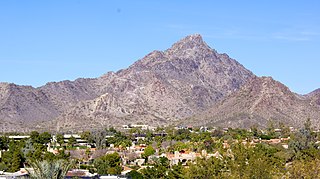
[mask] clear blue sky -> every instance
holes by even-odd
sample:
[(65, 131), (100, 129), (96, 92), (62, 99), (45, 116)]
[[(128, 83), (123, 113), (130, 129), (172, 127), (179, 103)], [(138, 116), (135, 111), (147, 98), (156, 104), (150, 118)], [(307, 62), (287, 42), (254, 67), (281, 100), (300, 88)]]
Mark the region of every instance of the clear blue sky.
[(18, 0), (0, 0), (0, 81), (35, 86), (40, 86), (50, 81), (73, 80), (79, 77), (97, 77), (109, 71), (115, 71), (127, 67), (134, 62), (153, 50), (164, 50), (172, 45), (176, 41), (189, 34), (200, 33), (208, 44), (219, 52), (228, 54), (259, 76), (270, 76), (286, 85), (295, 92), (303, 94), (320, 87), (320, 1), (314, 0), (280, 0), (257, 1), (253, 0), (233, 1), (198, 1), (178, 0), (146, 1), (68, 0), (30, 0), (26, 1)]

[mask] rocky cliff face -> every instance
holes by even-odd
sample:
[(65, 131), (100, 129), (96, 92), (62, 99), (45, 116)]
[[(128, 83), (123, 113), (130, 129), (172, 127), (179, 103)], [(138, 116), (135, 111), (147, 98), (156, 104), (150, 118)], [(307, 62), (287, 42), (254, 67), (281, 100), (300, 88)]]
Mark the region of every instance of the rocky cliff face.
[(85, 101), (80, 103), (64, 113), (59, 118), (57, 128), (61, 130), (65, 129), (72, 130), (87, 127), (82, 125), (82, 121), (90, 123), (90, 127), (102, 127), (106, 125), (116, 125), (141, 122), (156, 125), (164, 125), (181, 120), (207, 108), (215, 103), (238, 88), (254, 75), (240, 64), (226, 55), (218, 53), (212, 49), (205, 43), (200, 35), (191, 35), (181, 40), (165, 51), (154, 51), (139, 60), (128, 68), (115, 73), (104, 94), (93, 100)]
[(258, 125), (266, 127), (269, 120), (273, 121), (276, 125), (280, 121), (288, 125), (296, 127), (301, 127), (304, 121), (309, 117), (316, 126), (320, 125), (316, 122), (320, 119), (320, 109), (318, 105), (314, 104), (310, 98), (293, 93), (284, 85), (274, 80), (270, 77), (256, 77), (251, 80), (239, 90), (227, 97), (223, 100), (201, 114), (199, 114), (187, 120), (190, 123), (204, 124), (225, 127), (241, 127), (248, 128), (253, 125)]

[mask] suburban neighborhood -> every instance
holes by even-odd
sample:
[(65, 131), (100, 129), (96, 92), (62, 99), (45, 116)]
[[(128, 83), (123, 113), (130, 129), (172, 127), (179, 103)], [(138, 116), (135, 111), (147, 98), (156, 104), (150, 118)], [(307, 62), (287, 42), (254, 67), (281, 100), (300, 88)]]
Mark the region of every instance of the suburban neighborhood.
[[(73, 165), (68, 169), (65, 178), (70, 178), (74, 177), (83, 178), (130, 178), (132, 172), (143, 173), (155, 167), (164, 161), (167, 168), (171, 170), (176, 166), (181, 166), (181, 168), (188, 168), (194, 164), (200, 159), (208, 160), (212, 158), (223, 161), (227, 157), (233, 156), (234, 145), (240, 145), (245, 148), (254, 148), (261, 145), (268, 146), (274, 146), (280, 151), (289, 151), (291, 138), (298, 131), (291, 127), (274, 128), (272, 125), (266, 130), (260, 130), (254, 126), (249, 129), (218, 128), (202, 127), (195, 128), (188, 126), (166, 127), (162, 128), (145, 125), (125, 125), (117, 130), (112, 128), (101, 131), (87, 131), (71, 134), (55, 134), (32, 132), (28, 135), (2, 135), (1, 145), (0, 160), (4, 165), (4, 158), (10, 147), (5, 150), (5, 145), (9, 145), (15, 143), (23, 142), (25, 146), (23, 152), (30, 141), (32, 143), (37, 140), (46, 140), (42, 145), (42, 150), (39, 155), (40, 157), (46, 153), (51, 153), (53, 157), (58, 156), (73, 162)], [(0, 178), (16, 178), (27, 177), (35, 170), (27, 163), (32, 160), (25, 160), (21, 165), (18, 171), (11, 172), (1, 171)], [(107, 156), (114, 162), (113, 168), (109, 166), (100, 170), (99, 166), (106, 162), (109, 163), (108, 159), (102, 159)], [(316, 135), (319, 131), (311, 131)], [(33, 149), (33, 153), (37, 153), (37, 149)], [(315, 144), (319, 144), (319, 141), (314, 141)], [(289, 162), (285, 165), (290, 165), (293, 163)]]

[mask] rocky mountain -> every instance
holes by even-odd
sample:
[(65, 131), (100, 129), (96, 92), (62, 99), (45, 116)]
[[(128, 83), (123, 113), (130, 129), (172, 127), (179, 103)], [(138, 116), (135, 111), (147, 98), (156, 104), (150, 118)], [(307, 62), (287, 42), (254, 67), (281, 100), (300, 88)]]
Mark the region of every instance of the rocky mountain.
[(301, 127), (304, 121), (309, 117), (314, 124), (319, 127), (320, 111), (320, 106), (313, 103), (311, 97), (302, 96), (294, 93), (289, 90), (289, 88), (279, 82), (274, 80), (270, 77), (255, 77), (242, 87), (241, 89), (227, 97), (223, 100), (219, 102), (206, 111), (192, 117), (185, 122), (200, 125), (209, 125), (225, 127), (241, 127), (248, 128), (255, 124), (266, 127), (269, 120), (273, 121), (276, 124), (282, 122), (288, 125), (296, 127)]
[(136, 62), (128, 68), (114, 73), (112, 79), (106, 86), (104, 94), (92, 100), (82, 101), (62, 114), (58, 119), (58, 130), (76, 130), (95, 127), (104, 127), (108, 125), (117, 125), (135, 123), (140, 122), (155, 125), (164, 125), (181, 120), (207, 108), (231, 93), (237, 89), (249, 79), (255, 76), (251, 72), (225, 54), (219, 54), (205, 43), (200, 35), (196, 34), (187, 37), (179, 41), (166, 51), (154, 51), (144, 57)]
[(153, 51), (127, 68), (116, 72), (109, 72), (97, 78), (81, 78), (74, 81), (51, 82), (41, 87), (37, 88), (6, 83), (0, 83), (0, 132), (40, 130), (77, 131), (134, 123), (141, 123), (153, 125), (185, 124), (200, 125), (217, 125), (227, 127), (247, 127), (253, 124), (265, 126), (268, 120), (280, 121), (295, 126), (302, 124), (305, 119), (310, 117), (314, 122), (319, 119), (320, 97), (320, 89), (304, 96), (293, 93), (284, 85), (270, 78), (265, 77), (259, 78), (236, 61), (225, 54), (220, 54), (205, 43), (200, 35), (196, 34), (185, 37), (164, 51)]

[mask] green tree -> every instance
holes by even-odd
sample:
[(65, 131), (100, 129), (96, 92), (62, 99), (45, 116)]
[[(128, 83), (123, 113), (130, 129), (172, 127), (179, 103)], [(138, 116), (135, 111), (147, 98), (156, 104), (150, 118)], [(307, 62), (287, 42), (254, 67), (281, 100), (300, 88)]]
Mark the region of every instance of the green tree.
[(75, 137), (73, 136), (71, 136), (68, 141), (68, 145), (73, 147), (77, 142)]
[(254, 148), (250, 148), (249, 150), (249, 154), (247, 166), (247, 170), (246, 175), (250, 177), (251, 178), (261, 179), (266, 178), (266, 179), (270, 178), (270, 179), (275, 177), (277, 178), (283, 176), (283, 174), (285, 162), (282, 157), (281, 155), (280, 158), (274, 154), (280, 151), (276, 148), (266, 144), (257, 144)]
[(165, 128), (165, 132), (167, 133), (166, 138), (167, 141), (172, 141), (175, 137), (175, 130), (173, 126), (169, 126)]
[(241, 129), (237, 128), (235, 129), (229, 128), (226, 135), (228, 135), (232, 137), (234, 139), (241, 140), (247, 138), (251, 135), (246, 129)]
[(145, 140), (147, 144), (151, 144), (153, 140), (153, 135), (152, 131), (148, 130), (146, 131), (145, 132), (146, 135)]
[(39, 134), (40, 136), (39, 132), (35, 131), (32, 131), (30, 134), (30, 138), (33, 144), (38, 143), (39, 143)]
[(142, 173), (144, 178), (153, 179), (163, 179), (167, 176), (166, 175), (165, 171), (159, 170), (158, 168), (152, 167), (148, 167), (143, 169), (142, 168), (141, 173)]
[(1, 136), (0, 139), (0, 150), (7, 150), (9, 147), (10, 139), (6, 136)]
[(130, 171), (130, 172), (126, 174), (126, 177), (130, 179), (144, 179), (143, 175), (137, 171), (135, 170), (134, 170)]
[(15, 150), (12, 155), (11, 166), (10, 171), (13, 172), (19, 171), (21, 166), (22, 166), (22, 157), (20, 151), (16, 150)]
[(9, 172), (15, 172), (19, 170), (23, 165), (24, 160), (22, 152), (22, 147), (19, 143), (12, 140), (11, 140), (9, 144), (9, 150), (4, 152), (3, 152), (1, 160), (1, 162), (4, 168)]
[(179, 141), (186, 140), (190, 140), (190, 136), (191, 132), (190, 133), (189, 129), (178, 129), (175, 133), (175, 139)]
[(30, 149), (27, 155), (27, 158), (40, 160), (44, 160), (45, 158), (44, 159), (45, 154), (47, 151), (46, 152), (46, 147), (44, 145), (40, 144), (34, 144), (33, 147), (35, 148), (31, 148), (31, 151)]
[(186, 178), (185, 173), (184, 167), (183, 167), (181, 163), (180, 163), (177, 165), (172, 166), (171, 170), (168, 171), (168, 178), (173, 179), (182, 179)]
[(5, 163), (1, 162), (0, 163), (0, 171), (7, 171), (8, 169), (8, 167)]
[[(116, 131), (115, 129), (111, 128), (112, 129), (108, 129), (112, 131), (113, 137), (111, 137), (107, 139), (107, 142), (110, 146), (110, 144), (114, 144), (114, 146), (118, 147), (120, 146), (124, 148), (124, 147), (128, 147), (131, 146), (132, 142), (130, 138), (129, 138), (125, 135), (120, 132), (121, 131)], [(110, 131), (109, 132), (110, 134)]]
[(38, 138), (38, 142), (41, 144), (46, 144), (50, 143), (52, 139), (52, 135), (51, 134), (47, 132), (44, 132), (40, 134)]
[(256, 144), (255, 148), (248, 145), (244, 145), (241, 143), (236, 143), (231, 148), (232, 153), (232, 157), (228, 160), (226, 166), (232, 177), (237, 178), (255, 178), (260, 179), (268, 178), (279, 177), (283, 175), (282, 171), (284, 171), (284, 167), (285, 161), (275, 155), (279, 151), (277, 148), (270, 146), (266, 144)]
[(169, 147), (169, 152), (172, 152), (184, 150), (192, 148), (191, 143), (187, 142), (183, 142), (179, 141)]
[(83, 131), (85, 132), (81, 133), (80, 137), (81, 135), (81, 139), (86, 140), (88, 144), (93, 144), (94, 142), (95, 144), (94, 139), (90, 131)]
[(117, 153), (111, 153), (113, 154), (108, 154), (99, 158), (95, 159), (93, 163), (93, 164), (96, 169), (98, 174), (106, 174), (117, 175), (121, 173), (122, 167), (120, 166), (121, 162), (121, 158), (119, 154)]
[(142, 157), (146, 159), (150, 156), (154, 154), (155, 154), (155, 149), (150, 145), (146, 147), (143, 154), (142, 153)]
[(59, 145), (62, 146), (64, 143), (64, 136), (61, 134), (57, 134), (56, 136), (56, 140)]
[(188, 169), (187, 170), (185, 179), (186, 178), (194, 179), (201, 178), (207, 179), (214, 178), (222, 178), (224, 169), (224, 165), (223, 161), (214, 157), (212, 157), (208, 159), (202, 158), (197, 158), (196, 162), (195, 163), (191, 163)]
[[(314, 149), (316, 148), (315, 141), (316, 143), (316, 136), (311, 127), (311, 122), (308, 118), (304, 125), (304, 127), (297, 132), (291, 135), (291, 139), (289, 142), (289, 147), (294, 153), (293, 159), (298, 159), (312, 157)], [(309, 154), (312, 154), (310, 157)]]
[(139, 128), (131, 128), (129, 131), (129, 132), (131, 135), (134, 134), (141, 134), (142, 132), (143, 131)]
[(144, 178), (157, 179), (167, 178), (167, 174), (169, 169), (169, 160), (165, 157), (160, 157), (160, 158), (155, 160), (155, 163), (153, 167), (148, 167), (144, 169), (141, 170), (142, 175), (143, 173)]

